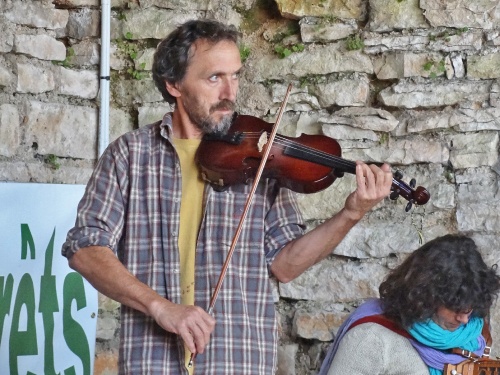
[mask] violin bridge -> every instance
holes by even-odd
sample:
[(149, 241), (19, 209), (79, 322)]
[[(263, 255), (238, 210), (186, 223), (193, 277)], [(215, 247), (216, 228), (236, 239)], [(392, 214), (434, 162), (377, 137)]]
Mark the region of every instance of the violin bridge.
[(268, 140), (267, 132), (262, 132), (257, 143), (257, 147), (259, 152), (262, 152), (263, 149), (266, 144), (267, 144)]

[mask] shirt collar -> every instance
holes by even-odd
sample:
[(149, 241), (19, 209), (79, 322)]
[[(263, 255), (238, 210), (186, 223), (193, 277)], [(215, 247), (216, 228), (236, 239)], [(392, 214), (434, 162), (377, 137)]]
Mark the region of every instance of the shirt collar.
[(172, 116), (172, 112), (167, 112), (163, 117), (163, 118), (160, 125), (161, 130), (160, 133), (163, 137), (169, 140), (171, 140), (173, 132)]

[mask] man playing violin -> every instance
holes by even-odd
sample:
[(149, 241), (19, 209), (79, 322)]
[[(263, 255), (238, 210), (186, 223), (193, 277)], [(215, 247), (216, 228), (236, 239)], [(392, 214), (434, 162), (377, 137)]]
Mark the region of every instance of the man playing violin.
[[(175, 105), (173, 112), (165, 115), (161, 121), (130, 132), (111, 143), (100, 159), (79, 205), (75, 227), (70, 230), (62, 250), (71, 267), (79, 272), (99, 291), (122, 304), (119, 363), (120, 374), (187, 374), (191, 372), (198, 374), (271, 374), (275, 372), (278, 334), (276, 316), (269, 275), (284, 283), (291, 281), (311, 266), (328, 256), (357, 222), (390, 192), (392, 177), (388, 164), (379, 167), (358, 162), (356, 168), (357, 189), (349, 195), (342, 210), (306, 235), (293, 191), (281, 187), (272, 179), (262, 179), (258, 185), (219, 297), (211, 315), (206, 310), (251, 188), (246, 184), (235, 184), (220, 193), (200, 179), (194, 156), (203, 136), (214, 131), (224, 132), (231, 126), (242, 67), (238, 45), (238, 34), (235, 29), (210, 20), (186, 21), (158, 45), (154, 58), (153, 77), (158, 88), (167, 102)], [(194, 366), (188, 368), (192, 353), (197, 355)]]

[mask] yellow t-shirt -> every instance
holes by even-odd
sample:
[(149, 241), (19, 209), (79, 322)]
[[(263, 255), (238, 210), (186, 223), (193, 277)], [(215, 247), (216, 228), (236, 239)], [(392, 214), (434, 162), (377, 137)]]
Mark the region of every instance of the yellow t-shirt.
[[(194, 305), (195, 260), (196, 250), (196, 244), (200, 225), (203, 213), (203, 203), (204, 183), (199, 176), (199, 172), (194, 159), (195, 154), (201, 140), (197, 139), (173, 139), (173, 143), (179, 157), (181, 166), (182, 184), (182, 194), (180, 214), (180, 225), (178, 243), (180, 253), (181, 303), (187, 305)], [(192, 353), (185, 346), (186, 360), (186, 368)], [(193, 374), (193, 368), (188, 368), (190, 374)]]

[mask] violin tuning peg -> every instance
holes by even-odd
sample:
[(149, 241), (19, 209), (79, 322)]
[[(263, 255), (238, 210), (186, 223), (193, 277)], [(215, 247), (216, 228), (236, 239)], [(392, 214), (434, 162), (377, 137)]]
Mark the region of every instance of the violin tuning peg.
[(403, 177), (403, 173), (399, 170), (397, 170), (394, 174), (394, 178), (397, 180), (401, 180)]
[(391, 192), (390, 196), (389, 196), (391, 200), (397, 200), (400, 195), (398, 192), (394, 191), (392, 192)]
[(409, 210), (411, 209), (413, 204), (413, 200), (410, 200), (407, 204), (405, 208), (405, 212), (411, 211)]
[(416, 182), (415, 178), (412, 178), (409, 183), (409, 185), (411, 188), (415, 188), (416, 184)]

